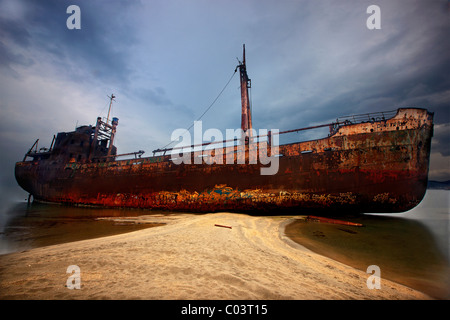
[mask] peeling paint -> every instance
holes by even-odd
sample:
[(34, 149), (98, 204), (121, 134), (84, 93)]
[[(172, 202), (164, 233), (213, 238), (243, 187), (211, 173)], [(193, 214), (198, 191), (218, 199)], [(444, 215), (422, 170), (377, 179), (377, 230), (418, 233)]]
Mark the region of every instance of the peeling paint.
[(387, 212), (397, 212), (409, 210), (420, 202), (426, 190), (431, 139), (433, 130), (432, 114), (423, 109), (399, 109), (396, 115), (391, 119), (355, 124), (346, 124), (333, 128), (333, 133), (322, 139), (295, 143), (279, 146), (279, 172), (272, 176), (260, 176), (261, 164), (248, 164), (248, 147), (245, 154), (247, 160), (246, 164), (174, 164), (168, 156), (143, 157), (139, 159), (97, 162), (78, 161), (66, 163), (56, 163), (52, 160), (26, 161), (16, 163), (16, 179), (21, 186), (38, 200), (80, 205), (94, 205), (112, 207), (125, 207), (203, 212), (225, 211), (271, 213), (324, 211)]

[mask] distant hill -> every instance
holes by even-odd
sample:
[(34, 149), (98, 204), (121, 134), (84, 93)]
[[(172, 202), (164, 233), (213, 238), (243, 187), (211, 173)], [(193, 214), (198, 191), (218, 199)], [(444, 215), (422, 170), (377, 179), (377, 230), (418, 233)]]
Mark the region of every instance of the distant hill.
[(432, 181), (428, 181), (428, 189), (437, 189), (446, 190), (450, 190), (450, 180), (446, 181), (434, 181), (430, 180)]

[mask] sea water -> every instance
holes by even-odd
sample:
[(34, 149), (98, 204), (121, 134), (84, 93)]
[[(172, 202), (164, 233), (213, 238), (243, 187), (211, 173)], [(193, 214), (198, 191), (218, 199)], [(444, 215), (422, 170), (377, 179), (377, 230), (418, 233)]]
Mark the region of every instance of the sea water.
[(119, 223), (113, 220), (98, 219), (104, 217), (132, 217), (150, 213), (144, 210), (110, 209), (65, 206), (56, 204), (49, 204), (35, 203), (28, 205), (27, 202), (13, 202), (7, 205), (4, 204), (3, 210), (0, 214), (0, 254), (5, 254), (20, 251), (28, 250), (33, 248), (69, 242), (94, 238), (134, 231), (154, 226), (153, 224), (140, 224), (123, 222)]
[(369, 266), (374, 265), (379, 266), (381, 279), (388, 279), (419, 290), (435, 298), (444, 299), (450, 299), (450, 245), (449, 202), (450, 190), (427, 190), (425, 197), (419, 205), (408, 212), (395, 214), (367, 214), (359, 216), (335, 217), (338, 219), (361, 223), (363, 227), (356, 227), (344, 225), (317, 222), (312, 220), (298, 220), (286, 227), (286, 235), (295, 241), (315, 252), (367, 272)]
[[(370, 214), (350, 217), (346, 220), (362, 223), (364, 227), (356, 227), (300, 220), (287, 226), (285, 234), (295, 241), (316, 252), (364, 271), (371, 265), (379, 265), (382, 279), (389, 279), (417, 289), (436, 298), (450, 299), (449, 203), (450, 190), (427, 190), (426, 196), (417, 207), (405, 213), (380, 215)], [(3, 203), (0, 212), (0, 255), (50, 245), (105, 236), (134, 231), (149, 227), (149, 225), (117, 223), (111, 220), (101, 220), (100, 217), (125, 217), (154, 214), (155, 211), (118, 209), (99, 209), (48, 204), (29, 204), (22, 202)], [(165, 211), (160, 214), (170, 214)]]

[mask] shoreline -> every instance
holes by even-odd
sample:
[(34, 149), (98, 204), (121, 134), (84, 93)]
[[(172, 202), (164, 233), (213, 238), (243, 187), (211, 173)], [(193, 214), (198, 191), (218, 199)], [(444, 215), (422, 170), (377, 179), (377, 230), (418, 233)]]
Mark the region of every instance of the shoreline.
[(375, 217), (371, 215), (354, 219), (361, 226), (350, 226), (339, 224), (322, 223), (305, 219), (293, 219), (285, 225), (285, 234), (292, 241), (318, 254), (365, 272), (369, 266), (376, 265), (380, 268), (382, 281), (386, 279), (406, 286), (424, 293), (435, 299), (446, 300), (450, 298), (450, 264), (438, 248), (436, 244), (424, 226), (414, 221), (399, 219), (392, 217)]
[[(369, 274), (314, 252), (288, 238), (283, 232), (294, 217), (258, 217), (241, 214), (225, 213), (214, 213), (201, 215), (156, 216), (151, 219), (166, 225), (117, 235), (38, 248), (0, 256), (0, 299), (54, 299), (58, 300), (73, 299), (89, 300), (94, 299), (199, 300), (332, 300), (347, 299), (368, 300), (372, 299), (385, 300), (433, 299), (428, 295), (395, 282), (383, 279), (381, 290), (368, 289), (366, 283)], [(81, 290), (69, 290), (65, 285), (70, 274), (65, 272), (70, 265), (77, 265), (81, 272)], [(229, 226), (224, 228), (215, 225)]]

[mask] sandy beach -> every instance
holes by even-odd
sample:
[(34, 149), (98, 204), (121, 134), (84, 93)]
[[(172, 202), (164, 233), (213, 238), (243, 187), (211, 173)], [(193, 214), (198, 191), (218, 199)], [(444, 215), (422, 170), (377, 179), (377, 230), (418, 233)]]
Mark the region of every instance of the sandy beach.
[[(366, 284), (369, 274), (315, 253), (292, 241), (284, 233), (284, 228), (294, 217), (259, 217), (240, 214), (216, 213), (201, 215), (165, 215), (141, 216), (142, 222), (164, 223), (165, 225), (129, 233), (44, 247), (0, 256), (0, 299), (167, 299), (203, 299), (210, 300), (259, 299), (264, 300), (297, 299), (430, 299), (427, 295), (389, 280), (381, 279), (381, 289), (368, 289)], [(70, 290), (65, 286), (70, 274), (65, 272), (70, 265), (79, 266), (81, 273), (81, 288)]]

